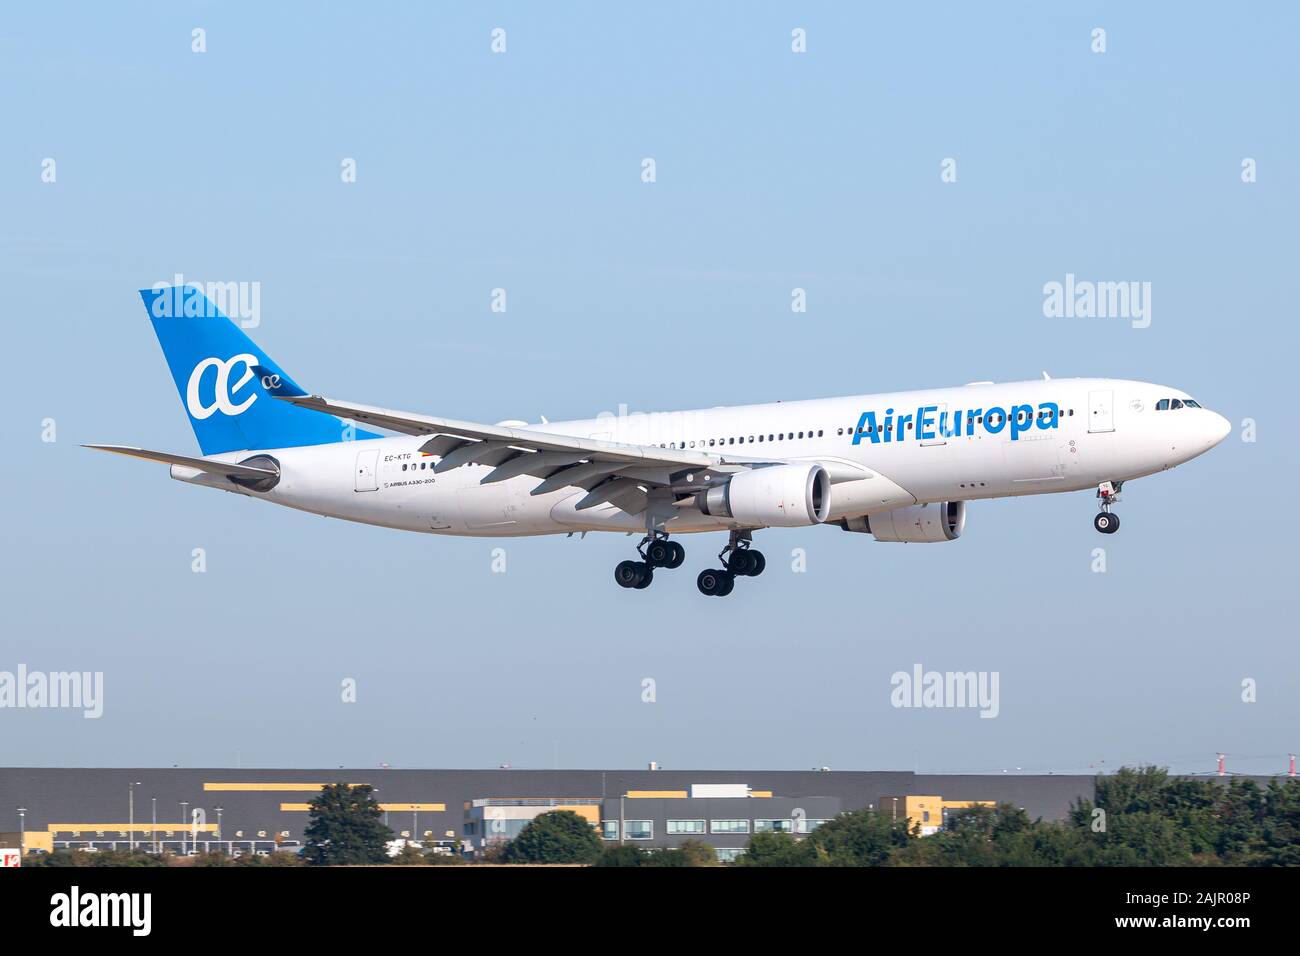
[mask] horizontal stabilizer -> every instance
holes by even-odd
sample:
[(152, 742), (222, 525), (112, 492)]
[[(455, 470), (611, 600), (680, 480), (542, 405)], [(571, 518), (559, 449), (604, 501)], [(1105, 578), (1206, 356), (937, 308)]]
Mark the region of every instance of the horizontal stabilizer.
[(227, 463), (155, 451), (129, 446), (87, 444), (82, 447), (115, 453), (168, 464), (189, 467), (213, 474), (250, 479), (278, 478), (277, 470), (234, 463)]

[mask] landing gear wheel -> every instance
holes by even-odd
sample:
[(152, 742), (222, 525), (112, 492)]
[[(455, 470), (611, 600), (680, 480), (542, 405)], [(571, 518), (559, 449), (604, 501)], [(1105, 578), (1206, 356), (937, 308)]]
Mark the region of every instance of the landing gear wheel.
[(614, 574), (616, 582), (623, 588), (643, 588), (649, 584), (652, 579), (652, 573), (649, 566), (641, 562), (626, 560), (617, 565)]
[(721, 578), (721, 572), (710, 569), (701, 572), (697, 578), (697, 587), (701, 593), (707, 596), (712, 596), (716, 594)]
[(697, 588), (704, 594), (708, 596), (724, 596), (730, 593), (734, 586), (734, 576), (730, 571), (709, 569), (700, 573), (697, 579)]
[(652, 567), (668, 567), (673, 557), (675, 544), (662, 539), (653, 540), (646, 548), (645, 555), (648, 564)]
[(681, 566), (685, 559), (686, 555), (684, 547), (679, 542), (669, 542), (668, 545), (672, 553), (667, 562), (664, 566), (669, 569), (675, 569)]
[(644, 589), (652, 583), (653, 579), (653, 569), (648, 565), (642, 565), (643, 569), (640, 581), (634, 585), (635, 589)]
[(1110, 512), (1099, 512), (1094, 519), (1094, 526), (1097, 531), (1104, 534), (1112, 534), (1116, 532), (1121, 524), (1118, 515)]
[(754, 549), (740, 549), (732, 552), (727, 561), (727, 569), (735, 575), (757, 577), (765, 568), (766, 562), (762, 553)]

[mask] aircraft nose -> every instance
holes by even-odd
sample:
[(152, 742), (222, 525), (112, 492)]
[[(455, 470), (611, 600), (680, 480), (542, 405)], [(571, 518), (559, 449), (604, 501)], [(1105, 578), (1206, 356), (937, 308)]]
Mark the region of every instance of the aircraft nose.
[(1232, 426), (1230, 421), (1220, 414), (1211, 412), (1210, 421), (1207, 427), (1208, 433), (1208, 445), (1212, 447), (1222, 442), (1232, 431)]

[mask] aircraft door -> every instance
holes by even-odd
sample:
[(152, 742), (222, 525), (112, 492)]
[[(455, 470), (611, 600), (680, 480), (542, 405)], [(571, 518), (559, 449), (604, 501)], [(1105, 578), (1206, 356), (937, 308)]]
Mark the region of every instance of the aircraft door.
[[(932, 407), (932, 411), (927, 412), (924, 423), (926, 428), (921, 432), (923, 422), (917, 422), (918, 434), (921, 438), (920, 445), (925, 446), (944, 445), (953, 433), (952, 424), (948, 417), (946, 403), (940, 403)], [(926, 435), (930, 437), (921, 437)]]
[(378, 482), (377, 469), (379, 449), (359, 451), (356, 459), (355, 482), (355, 492), (361, 492), (373, 491), (378, 489)]
[(1102, 433), (1114, 431), (1113, 416), (1113, 404), (1114, 394), (1113, 390), (1095, 390), (1088, 393), (1088, 433)]

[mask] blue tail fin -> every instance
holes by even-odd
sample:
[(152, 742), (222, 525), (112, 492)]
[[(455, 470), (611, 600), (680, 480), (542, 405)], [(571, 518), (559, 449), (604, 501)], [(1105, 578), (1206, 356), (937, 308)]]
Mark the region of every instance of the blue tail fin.
[(254, 369), (257, 365), (291, 383), (291, 379), (239, 327), (217, 309), (198, 287), (185, 285), (141, 290), (141, 295), (203, 455), (212, 455), (230, 451), (292, 447), (378, 437), (375, 433), (358, 429), (332, 416), (302, 408), (271, 398)]

